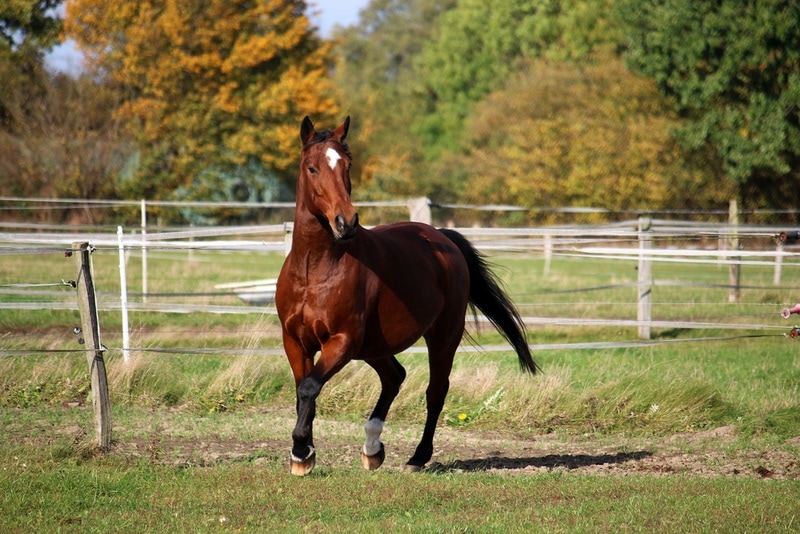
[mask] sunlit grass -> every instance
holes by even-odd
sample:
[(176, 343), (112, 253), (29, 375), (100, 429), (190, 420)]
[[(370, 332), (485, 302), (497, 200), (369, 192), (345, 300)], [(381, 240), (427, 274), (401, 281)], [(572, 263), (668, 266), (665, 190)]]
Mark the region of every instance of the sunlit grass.
[[(800, 402), (797, 342), (768, 329), (775, 337), (738, 338), (752, 325), (789, 326), (778, 314), (782, 304), (797, 300), (795, 295), (770, 286), (773, 272), (769, 267), (747, 267), (742, 282), (757, 288), (744, 290), (742, 303), (729, 304), (726, 288), (655, 286), (653, 319), (741, 323), (742, 330), (689, 329), (653, 330), (654, 339), (679, 343), (626, 349), (624, 342), (637, 340), (636, 328), (589, 325), (543, 325), (530, 328), (531, 344), (622, 342), (621, 349), (538, 350), (535, 355), (544, 372), (538, 377), (521, 376), (513, 353), (459, 354), (456, 359), (443, 420), (445, 424), (538, 433), (558, 429), (579, 433), (668, 433), (733, 423), (751, 432), (776, 432), (786, 436), (800, 427), (795, 411)], [(293, 407), (293, 380), (283, 356), (256, 352), (260, 349), (282, 349), (277, 316), (131, 312), (131, 347), (131, 361), (122, 361), (119, 311), (101, 311), (102, 342), (111, 349), (106, 353), (113, 403), (176, 407), (198, 413), (231, 410), (271, 402)], [(623, 285), (636, 281), (635, 262), (554, 257), (548, 276), (543, 273), (543, 259), (524, 255), (502, 255), (491, 258), (524, 316), (545, 317), (635, 319), (636, 288)], [(154, 293), (213, 293), (217, 283), (275, 276), (283, 260), (282, 254), (153, 251), (149, 259), (149, 290)], [(28, 406), (40, 403), (85, 402), (89, 392), (85, 358), (82, 351), (58, 355), (30, 354), (0, 358), (0, 403), (7, 406)], [(0, 337), (0, 348), (8, 350), (80, 350), (71, 329), (79, 323), (77, 311), (0, 310), (6, 333)], [(354, 361), (325, 386), (319, 404), (320, 414), (360, 421), (369, 413), (379, 393), (379, 382), (370, 367)], [(427, 385), (427, 364), (424, 354), (401, 355), (409, 375), (389, 417), (396, 421), (418, 423), (424, 416), (424, 392)], [(71, 263), (55, 253), (32, 261), (4, 261), (1, 273), (5, 281), (28, 280), (34, 282), (70, 276)], [(712, 264), (654, 264), (654, 278), (699, 283), (726, 283), (728, 269)], [(113, 250), (97, 250), (93, 257), (96, 285), (103, 299), (119, 290), (118, 259)], [(478, 344), (489, 345), (504, 342), (489, 326), (469, 327)], [(129, 292), (141, 284), (141, 259), (133, 255), (128, 261)], [(202, 296), (196, 302), (245, 306), (231, 295)], [(784, 288), (800, 282), (798, 269), (784, 269)], [(690, 341), (713, 336), (717, 341)]]
[[(290, 478), (286, 465), (295, 403), (293, 380), (284, 355), (245, 351), (282, 348), (276, 316), (244, 315), (131, 313), (131, 343), (136, 349), (127, 363), (122, 357), (119, 311), (102, 311), (100, 318), (112, 399), (116, 452), (100, 456), (92, 444), (89, 376), (84, 352), (39, 353), (35, 350), (81, 350), (71, 329), (79, 323), (77, 312), (53, 310), (0, 310), (0, 349), (23, 352), (0, 356), (0, 474), (3, 492), (0, 528), (3, 532), (183, 531), (202, 532), (223, 528), (241, 531), (414, 531), (593, 532), (796, 531), (798, 481), (757, 478), (578, 474), (562, 469), (527, 471), (523, 474), (441, 471), (410, 477), (398, 472), (420, 435), (428, 374), (425, 354), (400, 355), (409, 375), (390, 413), (385, 438), (392, 458), (380, 472), (365, 473), (356, 464), (364, 420), (376, 401), (380, 384), (373, 370), (354, 361), (326, 385), (319, 400), (317, 427), (322, 461), (309, 479)], [(792, 454), (800, 431), (800, 341), (779, 336), (743, 338), (751, 325), (794, 326), (777, 315), (781, 306), (795, 304), (800, 272), (787, 266), (782, 287), (771, 286), (771, 268), (747, 267), (742, 282), (760, 288), (743, 290), (742, 303), (729, 304), (727, 288), (655, 286), (653, 319), (738, 323), (742, 330), (693, 329), (653, 330), (654, 340), (677, 342), (640, 348), (624, 345), (638, 338), (635, 328), (588, 325), (547, 325), (530, 328), (531, 344), (622, 342), (618, 349), (537, 349), (534, 356), (544, 372), (533, 377), (521, 374), (513, 352), (457, 354), (437, 439), (466, 440), (473, 432), (531, 441), (547, 433), (562, 441), (583, 440), (616, 445), (621, 439), (649, 440), (656, 436), (683, 436), (725, 426), (735, 438), (720, 444), (722, 454), (734, 456), (749, 447), (782, 448)], [(636, 280), (635, 263), (555, 257), (546, 277), (541, 258), (508, 254), (494, 259), (524, 317), (635, 319), (635, 287), (572, 290), (629, 284)], [(217, 283), (275, 277), (283, 259), (280, 254), (154, 253), (150, 257), (149, 291), (156, 293), (213, 293)], [(30, 261), (27, 256), (0, 262), (1, 283), (58, 281), (72, 277), (73, 263), (56, 253)], [(712, 265), (654, 265), (654, 278), (708, 284), (727, 283), (727, 268)], [(93, 257), (99, 299), (114, 299), (120, 285), (116, 251), (99, 249)], [(228, 450), (247, 442), (244, 453), (224, 452), (223, 462), (180, 448), (187, 442), (198, 448), (212, 439)], [(141, 286), (141, 261), (135, 254), (128, 261), (128, 290), (135, 294)], [(502, 343), (501, 337), (484, 325), (470, 330), (481, 345)], [(193, 302), (245, 306), (231, 295), (188, 297)], [(67, 302), (73, 295), (59, 288), (57, 296), (35, 297)], [(15, 295), (0, 295), (4, 302), (27, 300)], [(440, 460), (459, 459), (446, 450)], [(347, 461), (324, 461), (337, 453)], [(342, 452), (333, 443), (352, 444)], [(168, 303), (172, 296), (150, 298)], [(690, 452), (692, 443), (676, 444)]]
[(72, 460), (46, 456), (30, 456), (19, 450), (0, 459), (0, 482), (5, 490), (0, 527), (5, 531), (207, 531), (222, 528), (239, 531), (328, 532), (422, 531), (585, 532), (603, 531), (668, 532), (712, 531), (741, 532), (751, 531), (790, 532), (797, 526), (797, 482), (781, 481), (766, 482), (749, 478), (729, 478), (569, 475), (561, 471), (517, 477), (486, 473), (411, 476), (388, 470), (369, 473), (358, 470), (320, 467), (311, 478), (300, 480), (289, 477), (281, 458), (270, 455), (209, 468), (175, 468), (169, 465), (146, 463), (133, 464), (114, 458)]

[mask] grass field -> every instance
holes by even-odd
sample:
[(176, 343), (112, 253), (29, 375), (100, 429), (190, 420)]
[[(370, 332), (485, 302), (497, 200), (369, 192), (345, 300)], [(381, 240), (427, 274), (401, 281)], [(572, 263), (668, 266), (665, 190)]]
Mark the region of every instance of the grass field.
[[(306, 480), (289, 477), (287, 465), (294, 401), (292, 381), (283, 357), (238, 349), (280, 349), (279, 327), (273, 315), (131, 313), (132, 361), (122, 362), (119, 311), (101, 312), (114, 411), (114, 448), (105, 455), (94, 449), (90, 395), (85, 359), (81, 352), (35, 352), (78, 348), (72, 329), (77, 323), (77, 311), (0, 309), (0, 415), (0, 478), (3, 531), (261, 531), (374, 531), (378, 529), (421, 532), (797, 531), (800, 481), (800, 341), (783, 336), (795, 324), (779, 317), (780, 308), (800, 300), (800, 271), (785, 266), (781, 287), (772, 286), (772, 269), (760, 266), (744, 267), (742, 302), (728, 304), (726, 287), (727, 269), (714, 264), (654, 264), (654, 279), (686, 283), (653, 287), (653, 319), (741, 324), (741, 328), (653, 330), (653, 346), (636, 346), (636, 328), (590, 325), (590, 318), (635, 319), (635, 262), (556, 257), (546, 277), (541, 259), (509, 254), (493, 258), (524, 316), (585, 319), (588, 324), (553, 324), (531, 328), (529, 341), (536, 345), (617, 342), (613, 348), (540, 348), (534, 355), (545, 372), (533, 378), (520, 375), (512, 353), (459, 354), (430, 470), (414, 477), (399, 472), (420, 436), (426, 381), (426, 357), (414, 353), (400, 357), (410, 374), (393, 408), (385, 436), (388, 458), (382, 471), (367, 474), (357, 465), (363, 422), (377, 396), (378, 384), (369, 368), (354, 362), (325, 387), (318, 407), (318, 469)], [(153, 253), (150, 258), (150, 293), (198, 293), (192, 303), (238, 305), (236, 297), (215, 294), (214, 284), (276, 276), (282, 256), (194, 251), (190, 260), (186, 253)], [(14, 257), (0, 263), (0, 284), (49, 282), (71, 277), (72, 263), (55, 255)], [(99, 299), (113, 299), (119, 287), (116, 253), (100, 250), (92, 256)], [(59, 288), (34, 295), (0, 294), (0, 301), (69, 300), (70, 293)], [(501, 342), (498, 335), (481, 326), (472, 336), (484, 346)], [(135, 256), (128, 264), (128, 291), (140, 285), (141, 275)], [(162, 296), (149, 299), (168, 303), (176, 297)]]

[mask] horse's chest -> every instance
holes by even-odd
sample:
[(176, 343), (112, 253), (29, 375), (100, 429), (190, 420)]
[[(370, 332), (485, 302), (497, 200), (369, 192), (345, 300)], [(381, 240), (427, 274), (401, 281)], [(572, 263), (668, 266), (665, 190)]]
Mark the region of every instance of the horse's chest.
[(282, 301), (285, 310), (284, 329), (306, 347), (313, 347), (324, 344), (329, 338), (338, 334), (344, 334), (354, 339), (360, 339), (363, 328), (364, 312), (368, 298), (365, 291), (365, 279), (357, 269), (346, 269), (342, 265), (335, 269), (305, 268), (300, 264), (286, 271), (294, 275), (285, 279), (291, 282), (291, 289)]
[(354, 319), (356, 295), (353, 290), (330, 284), (313, 284), (305, 287), (297, 299), (294, 319), (289, 325), (302, 337), (311, 337), (322, 341), (346, 327)]

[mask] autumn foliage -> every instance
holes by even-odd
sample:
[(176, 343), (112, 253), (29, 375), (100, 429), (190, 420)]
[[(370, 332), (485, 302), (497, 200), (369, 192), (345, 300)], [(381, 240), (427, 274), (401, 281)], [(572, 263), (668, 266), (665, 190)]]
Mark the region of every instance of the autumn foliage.
[(281, 0), (180, 2), (176, 0), (115, 0), (68, 0), (67, 5), (66, 31), (87, 55), (94, 71), (119, 88), (123, 102), (117, 113), (129, 123), (144, 152), (130, 192), (153, 198), (165, 197), (176, 187), (189, 185), (197, 173), (212, 163), (233, 168), (254, 161), (290, 180), (297, 154), (297, 123), (307, 113), (319, 120), (339, 115), (328, 70), (331, 61), (330, 46), (312, 31), (303, 2)]
[[(784, 0), (693, 2), (689, 0), (369, 0), (355, 24), (323, 37), (307, 18), (315, 3), (296, 0), (67, 0), (63, 38), (74, 38), (87, 59), (87, 69), (79, 79), (49, 74), (43, 66), (43, 51), (57, 39), (57, 0), (17, 0), (0, 5), (0, 191), (3, 195), (216, 201), (291, 200), (296, 171), (298, 125), (305, 114), (326, 128), (351, 115), (354, 193), (360, 201), (428, 196), (437, 203), (511, 204), (528, 209), (510, 214), (489, 210), (470, 216), (487, 224), (530, 224), (599, 219), (600, 215), (573, 215), (583, 208), (603, 208), (619, 219), (643, 212), (687, 213), (692, 210), (725, 210), (733, 198), (754, 223), (763, 211), (782, 224), (800, 220), (795, 191), (800, 187), (800, 10)], [(227, 212), (214, 214), (217, 222), (236, 222)]]

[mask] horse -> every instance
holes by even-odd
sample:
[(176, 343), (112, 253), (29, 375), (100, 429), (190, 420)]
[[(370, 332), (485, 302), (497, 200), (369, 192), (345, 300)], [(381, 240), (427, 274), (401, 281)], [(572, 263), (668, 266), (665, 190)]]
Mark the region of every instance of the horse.
[(282, 329), (283, 346), (296, 384), (296, 425), (292, 433), (291, 474), (303, 476), (311, 472), (317, 462), (312, 430), (317, 398), (326, 382), (352, 360), (362, 360), (378, 374), (381, 386), (379, 398), (365, 425), (366, 438), (361, 453), (362, 465), (371, 471), (381, 466), (386, 456), (380, 437), (388, 412), (407, 373), (395, 356), (423, 337), (428, 348), (429, 382), (426, 392), (427, 415), (421, 440), (405, 466), (405, 471), (420, 471), (432, 457), (434, 432), (447, 395), (454, 356), (463, 336), (468, 305), (481, 311), (515, 349), (522, 369), (534, 375), (538, 368), (527, 345), (525, 328), (517, 310), (482, 256), (463, 235), (449, 229), (437, 229), (424, 223), (406, 222), (383, 225), (368, 229), (360, 225), (357, 212), (351, 200), (351, 156), (346, 140), (351, 117), (333, 130), (317, 131), (307, 115), (300, 126), (301, 156), (291, 248), (277, 280), (275, 302)]

